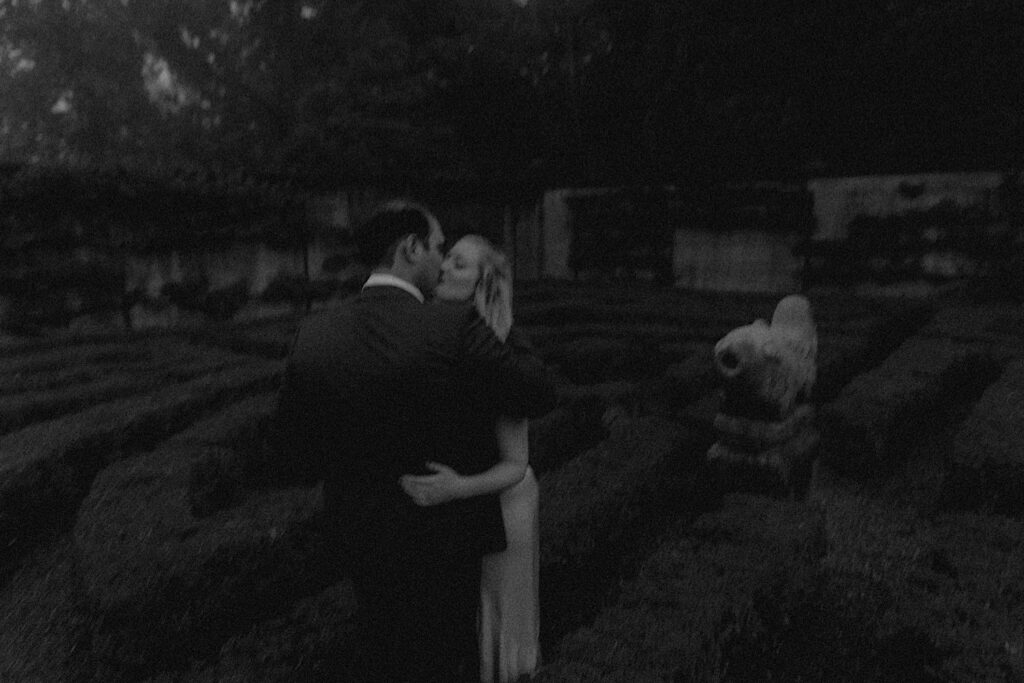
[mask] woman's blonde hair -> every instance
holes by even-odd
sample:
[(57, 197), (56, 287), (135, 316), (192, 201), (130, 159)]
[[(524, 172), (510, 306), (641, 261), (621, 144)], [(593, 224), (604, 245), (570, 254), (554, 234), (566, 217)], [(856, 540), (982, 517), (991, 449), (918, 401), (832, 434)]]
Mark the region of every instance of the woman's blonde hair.
[(505, 254), (485, 238), (479, 235), (471, 234), (463, 238), (476, 245), (480, 252), (479, 275), (474, 294), (474, 303), (481, 317), (492, 329), (498, 338), (504, 340), (507, 336), (513, 323), (512, 306), (512, 273), (509, 261)]

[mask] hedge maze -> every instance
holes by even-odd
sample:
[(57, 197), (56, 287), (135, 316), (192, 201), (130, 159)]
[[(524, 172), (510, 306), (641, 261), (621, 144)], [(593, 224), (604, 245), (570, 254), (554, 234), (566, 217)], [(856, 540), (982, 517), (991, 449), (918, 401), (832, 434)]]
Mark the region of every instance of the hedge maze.
[[(810, 292), (819, 332), (819, 379), (814, 394), (823, 441), (807, 498), (789, 501), (722, 479), (704, 463), (719, 395), (711, 348), (730, 329), (770, 315), (778, 296), (691, 293), (645, 286), (538, 283), (517, 291), (517, 320), (558, 378), (558, 406), (531, 424), (531, 457), (541, 488), (542, 681), (803, 680), (998, 680), (1024, 676), (1024, 505), (1024, 310), (968, 304), (952, 296), (926, 301), (857, 298), (837, 291)], [(284, 318), (241, 325), (223, 324), (127, 339), (7, 340), (0, 350), (0, 680), (225, 681), (334, 679), (343, 674), (357, 599), (347, 578), (345, 550), (327, 542), (319, 487), (288, 485), (283, 463), (265, 445), (266, 424), (296, 320)]]

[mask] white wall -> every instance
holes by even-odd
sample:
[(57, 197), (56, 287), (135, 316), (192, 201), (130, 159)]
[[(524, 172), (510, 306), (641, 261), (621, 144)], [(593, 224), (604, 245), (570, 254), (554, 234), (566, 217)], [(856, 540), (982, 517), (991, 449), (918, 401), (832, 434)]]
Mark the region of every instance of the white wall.
[(790, 234), (751, 230), (715, 231), (690, 228), (675, 231), (673, 255), (673, 271), (676, 286), (690, 289), (732, 291), (789, 292), (799, 291), (802, 260), (793, 255), (793, 246), (800, 237)]
[(573, 274), (569, 266), (569, 260), (572, 244), (572, 212), (568, 203), (569, 198), (597, 194), (609, 190), (572, 188), (552, 190), (545, 193), (543, 199), (543, 219), (537, 255), (539, 267), (539, 276), (543, 278), (566, 279), (571, 278)]
[[(808, 183), (808, 190), (812, 193), (816, 228), (813, 239), (828, 240), (846, 239), (848, 226), (857, 217), (887, 217), (911, 211), (926, 211), (944, 201), (952, 202), (961, 207), (994, 207), (996, 192), (1003, 181), (1003, 175), (994, 172), (871, 176), (811, 179)], [(913, 195), (901, 192), (901, 187), (914, 191)]]

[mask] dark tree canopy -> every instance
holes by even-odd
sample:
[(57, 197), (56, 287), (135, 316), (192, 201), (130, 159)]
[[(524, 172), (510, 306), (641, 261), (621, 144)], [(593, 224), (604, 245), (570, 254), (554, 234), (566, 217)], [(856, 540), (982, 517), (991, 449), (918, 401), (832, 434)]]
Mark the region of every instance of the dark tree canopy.
[(1024, 5), (1014, 0), (811, 0), (801, 3), (725, 0), (531, 0), (524, 6), (503, 0), (0, 0), (0, 160), (154, 169), (200, 169), (225, 177), (263, 176), (311, 188), (384, 179), (412, 182), (531, 184), (690, 182), (711, 178), (1017, 167), (1024, 143)]

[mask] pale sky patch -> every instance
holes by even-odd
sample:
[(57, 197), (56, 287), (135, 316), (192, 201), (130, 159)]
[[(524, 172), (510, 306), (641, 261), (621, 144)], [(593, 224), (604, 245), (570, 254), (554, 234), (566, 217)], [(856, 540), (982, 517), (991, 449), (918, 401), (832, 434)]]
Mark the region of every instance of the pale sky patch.
[(242, 2), (235, 0), (231, 0), (229, 7), (232, 17), (241, 22), (248, 20), (252, 8), (252, 4), (251, 0)]
[(188, 89), (180, 83), (171, 70), (167, 61), (163, 58), (148, 52), (144, 55), (141, 71), (143, 83), (150, 100), (162, 111), (166, 113), (173, 113), (178, 111), (193, 99)]
[(73, 109), (73, 92), (70, 90), (64, 90), (51, 108), (51, 114), (62, 115), (70, 113)]

